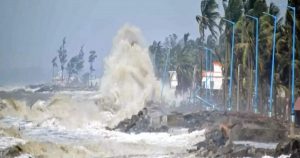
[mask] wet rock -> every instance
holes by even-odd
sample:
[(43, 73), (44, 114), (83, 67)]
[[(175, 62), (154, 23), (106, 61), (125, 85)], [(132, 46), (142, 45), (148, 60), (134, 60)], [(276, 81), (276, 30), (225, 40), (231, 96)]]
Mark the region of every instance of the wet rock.
[(242, 145), (238, 145), (236, 146), (235, 146), (231, 153), (231, 156), (236, 157), (242, 157), (248, 155), (248, 152), (250, 148), (249, 146)]
[(283, 155), (281, 154), (287, 155), (291, 154), (291, 157), (296, 158), (300, 158), (300, 141), (297, 139), (289, 139), (291, 140), (284, 141), (279, 143), (276, 148), (275, 152), (275, 156), (276, 156)]
[(12, 137), (2, 137), (1, 135), (0, 140), (0, 157), (6, 158), (10, 158), (15, 157), (20, 155), (23, 151), (20, 147), (20, 145), (24, 144), (26, 142), (21, 139), (16, 138)]
[(257, 151), (256, 148), (252, 147), (250, 147), (248, 151), (248, 153), (251, 157), (253, 154), (253, 156), (258, 153), (255, 151)]
[(207, 157), (213, 157), (214, 155), (213, 151), (209, 151)]
[(150, 131), (153, 130), (150, 126), (150, 119), (146, 113), (146, 109), (141, 110), (143, 111), (138, 112), (138, 114), (137, 115), (133, 115), (130, 119), (126, 119), (120, 122), (113, 130), (118, 130), (124, 132), (131, 132), (138, 133), (146, 131)]
[(2, 102), (2, 99), (0, 102), (0, 111), (1, 111), (7, 108), (7, 105), (6, 104)]
[(194, 145), (196, 146), (198, 151), (197, 154), (198, 156), (203, 157), (215, 157), (224, 155), (231, 152), (232, 148), (232, 144), (228, 139), (228, 137), (224, 136), (224, 135), (220, 129), (216, 128), (209, 130), (205, 133), (205, 140)]

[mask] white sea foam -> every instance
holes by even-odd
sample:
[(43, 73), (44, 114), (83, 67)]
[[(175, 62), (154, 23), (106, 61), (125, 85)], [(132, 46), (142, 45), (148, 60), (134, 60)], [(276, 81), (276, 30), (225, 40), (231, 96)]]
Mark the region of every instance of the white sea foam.
[(160, 83), (155, 77), (152, 64), (149, 56), (148, 49), (144, 44), (144, 40), (139, 29), (136, 27), (129, 25), (124, 25), (118, 32), (114, 39), (112, 49), (109, 55), (105, 60), (104, 73), (101, 83), (100, 89), (102, 96), (100, 100), (100, 104), (113, 112), (114, 116), (108, 125), (113, 126), (120, 121), (137, 113), (144, 107), (146, 102), (150, 100), (155, 100), (159, 99), (160, 89)]
[[(114, 131), (106, 130), (105, 126), (114, 126), (120, 121), (131, 116), (144, 108), (147, 101), (160, 101), (160, 96), (161, 82), (155, 77), (152, 64), (149, 55), (148, 48), (144, 45), (144, 40), (139, 29), (130, 25), (124, 25), (118, 32), (113, 42), (113, 46), (109, 55), (105, 60), (104, 73), (101, 83), (99, 92), (75, 91), (67, 91), (57, 92), (53, 97), (48, 100), (39, 100), (31, 107), (26, 105), (26, 102), (12, 99), (4, 99), (0, 101), (4, 108), (0, 112), (3, 117), (0, 121), (0, 127), (13, 127), (18, 129), (24, 139), (73, 145), (96, 144), (107, 156), (130, 155), (142, 154), (151, 155), (177, 153), (186, 152), (186, 149), (193, 146), (197, 142), (204, 140), (204, 130), (190, 133), (186, 132), (174, 132), (177, 134), (163, 133), (149, 133), (131, 134)], [(172, 93), (165, 87), (165, 93), (166, 98), (173, 98)], [(19, 88), (6, 89), (11, 91)]]

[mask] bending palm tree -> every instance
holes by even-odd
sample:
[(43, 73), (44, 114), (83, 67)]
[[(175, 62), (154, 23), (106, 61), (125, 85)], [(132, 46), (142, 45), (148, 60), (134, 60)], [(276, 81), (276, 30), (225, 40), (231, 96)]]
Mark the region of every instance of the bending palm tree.
[(215, 29), (215, 27), (219, 28), (219, 26), (216, 22), (216, 21), (220, 16), (219, 12), (218, 12), (215, 10), (219, 7), (218, 6), (215, 0), (203, 0), (201, 3), (201, 16), (199, 15), (196, 16), (196, 21), (197, 21), (199, 25), (199, 29), (200, 37), (201, 41), (203, 42), (205, 38), (205, 29), (207, 29), (208, 28), (215, 39), (217, 39), (217, 32)]

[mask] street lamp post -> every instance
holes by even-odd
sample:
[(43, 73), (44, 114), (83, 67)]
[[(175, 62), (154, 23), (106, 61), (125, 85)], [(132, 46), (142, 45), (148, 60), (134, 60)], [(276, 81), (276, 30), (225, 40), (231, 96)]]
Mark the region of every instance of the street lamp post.
[[(211, 55), (213, 52), (213, 50), (204, 46), (199, 46), (205, 49), (206, 60), (205, 65), (206, 63), (206, 72), (207, 72), (209, 71), (207, 71), (208, 69), (208, 63), (209, 59), (208, 56), (209, 50)], [(207, 91), (208, 85), (208, 77), (207, 73), (206, 73), (206, 77), (205, 75), (206, 79), (205, 81), (206, 95), (206, 100), (208, 97), (208, 89)]]
[(206, 62), (205, 63), (206, 67), (205, 65), (206, 69), (205, 67), (206, 71), (205, 79), (207, 80), (205, 80), (206, 82), (205, 86), (206, 90), (206, 99), (208, 99), (208, 48), (205, 48)]
[(232, 86), (233, 70), (233, 62), (234, 48), (234, 44), (235, 40), (234, 42), (235, 26), (235, 22), (231, 21), (232, 20), (228, 20), (224, 18), (223, 19), (223, 20), (232, 25), (232, 30), (231, 45), (231, 55), (230, 59), (231, 57), (230, 62), (230, 79), (229, 94), (228, 103), (228, 107), (227, 107), (229, 111), (231, 111), (232, 105)]
[(255, 45), (255, 79), (254, 96), (254, 100), (253, 98), (254, 104), (254, 112), (257, 113), (257, 103), (258, 98), (257, 96), (258, 90), (257, 86), (258, 88), (258, 40), (259, 36), (258, 33), (259, 19), (256, 17), (248, 15), (245, 15), (245, 16), (253, 19), (254, 21), (255, 19), (256, 26), (255, 43), (256, 47)]
[(273, 89), (274, 75), (274, 71), (275, 55), (276, 33), (276, 27), (277, 17), (268, 13), (264, 12), (262, 13), (265, 14), (273, 18), (274, 20), (273, 28), (274, 26), (273, 32), (273, 36), (272, 53), (272, 60), (271, 77), (270, 89), (269, 106), (269, 112), (268, 114), (270, 118), (272, 115), (272, 110), (273, 94)]
[(293, 28), (292, 45), (292, 84), (291, 101), (291, 120), (293, 125), (295, 122), (294, 103), (295, 101), (294, 98), (294, 82), (295, 78), (294, 73), (295, 67), (294, 69), (295, 63), (295, 42), (296, 26), (296, 11), (295, 7), (287, 6), (287, 7), (293, 11)]
[(213, 69), (213, 58), (212, 60), (213, 56), (211, 51), (210, 56), (210, 85), (209, 83), (210, 87), (210, 100), (212, 97), (212, 91), (213, 87), (212, 83), (214, 83), (212, 79)]

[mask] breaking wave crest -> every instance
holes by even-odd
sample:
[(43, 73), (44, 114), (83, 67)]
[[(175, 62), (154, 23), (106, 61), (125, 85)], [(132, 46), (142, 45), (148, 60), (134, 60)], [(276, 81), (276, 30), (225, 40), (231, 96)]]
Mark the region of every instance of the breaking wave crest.
[[(36, 101), (33, 105), (28, 105), (26, 100), (19, 100), (15, 98), (2, 100), (2, 106), (8, 106), (0, 111), (0, 115), (6, 116), (19, 117), (39, 123), (52, 118), (56, 118), (64, 125), (68, 127), (79, 127), (92, 121), (98, 121), (105, 126), (113, 127), (119, 122), (136, 114), (145, 107), (147, 101), (160, 101), (160, 92), (161, 82), (155, 76), (153, 66), (150, 59), (147, 46), (145, 46), (141, 31), (137, 27), (126, 24), (117, 33), (113, 41), (112, 48), (109, 55), (105, 59), (104, 70), (104, 74), (101, 79), (100, 92), (64, 92), (57, 92), (48, 99)], [(24, 96), (28, 95), (33, 96), (38, 94), (32, 92), (20, 91)], [(10, 91), (9, 93), (14, 93), (14, 91)]]
[(111, 127), (120, 121), (136, 113), (144, 107), (146, 102), (150, 100), (155, 101), (155, 99), (159, 98), (160, 83), (155, 77), (152, 64), (148, 52), (148, 48), (144, 46), (144, 41), (139, 29), (130, 25), (124, 25), (118, 32), (113, 42), (113, 46), (109, 56), (106, 58), (104, 68), (105, 69), (100, 88), (102, 96), (100, 100), (100, 105), (107, 106), (114, 114), (114, 116), (109, 124)]

